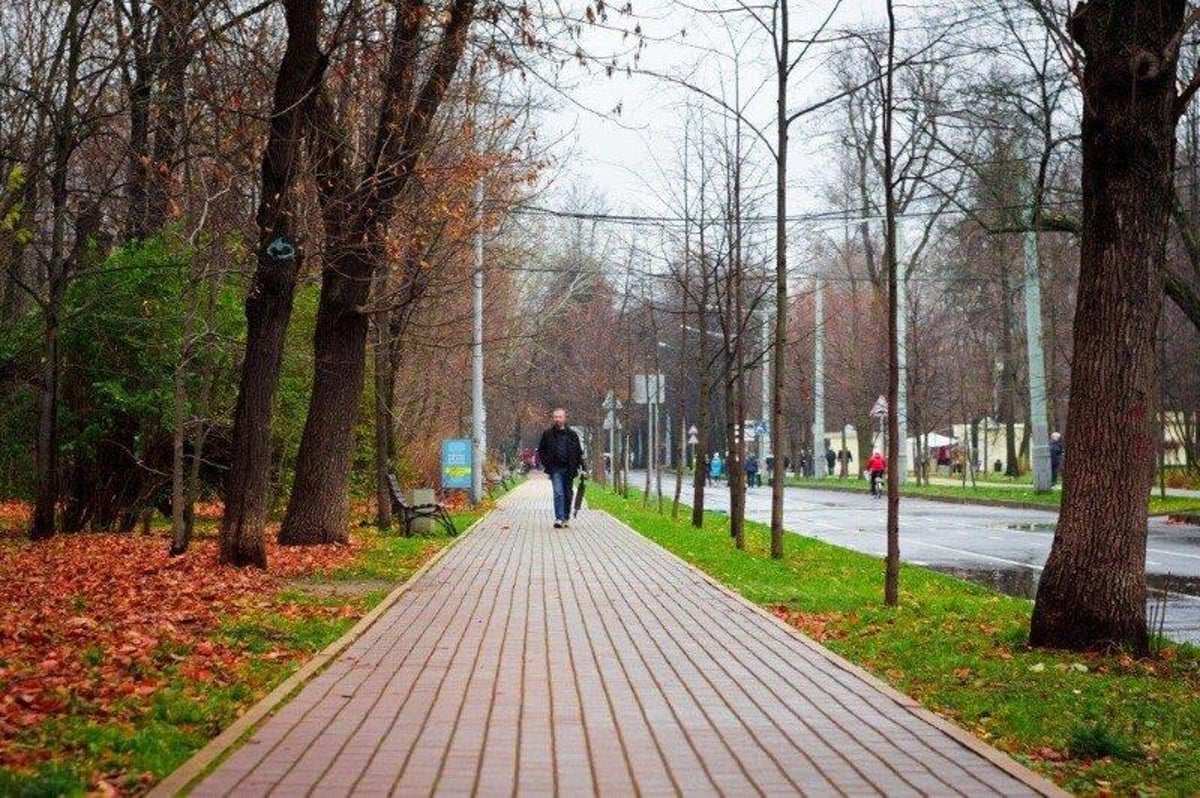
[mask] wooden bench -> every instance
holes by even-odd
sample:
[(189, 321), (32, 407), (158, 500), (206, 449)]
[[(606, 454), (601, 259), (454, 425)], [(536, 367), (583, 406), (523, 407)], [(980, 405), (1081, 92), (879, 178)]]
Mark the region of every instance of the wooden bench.
[(405, 500), (394, 475), (388, 474), (388, 481), (393, 513), (401, 519), (404, 537), (409, 537), (413, 536), (412, 525), (413, 521), (419, 519), (429, 519), (439, 524), (448, 535), (455, 536), (458, 532), (450, 515), (445, 505), (439, 502), (418, 504), (408, 504)]

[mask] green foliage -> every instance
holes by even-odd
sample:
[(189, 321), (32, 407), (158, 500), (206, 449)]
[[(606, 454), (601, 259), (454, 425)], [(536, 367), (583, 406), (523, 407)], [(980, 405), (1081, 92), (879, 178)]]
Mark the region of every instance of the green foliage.
[(22, 166), (18, 165), (12, 168), (6, 178), (4, 186), (0, 190), (0, 232), (9, 233), (16, 244), (23, 245), (28, 243), (32, 235), (31, 231), (20, 227), (20, 222), (23, 211), (23, 204), (19, 197), (25, 185), (25, 171)]
[[(99, 440), (114, 430), (131, 424), (144, 435), (172, 428), (174, 375), (186, 353), (188, 396), (198, 395), (202, 382), (217, 373), (217, 383), (227, 387), (237, 358), (230, 341), (237, 341), (241, 328), (240, 295), (229, 285), (213, 288), (211, 319), (207, 317), (208, 289), (193, 278), (192, 250), (154, 238), (114, 251), (98, 272), (83, 274), (72, 283), (66, 295), (62, 339), (65, 441), (83, 457), (91, 454)], [(192, 337), (184, 342), (184, 333), (190, 313)]]

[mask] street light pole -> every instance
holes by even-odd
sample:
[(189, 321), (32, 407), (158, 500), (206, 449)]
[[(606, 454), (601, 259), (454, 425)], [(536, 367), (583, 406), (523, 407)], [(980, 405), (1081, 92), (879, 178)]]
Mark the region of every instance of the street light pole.
[(1049, 447), (1043, 331), (1042, 326), (1039, 258), (1036, 225), (1037, 219), (1034, 199), (1030, 190), (1028, 199), (1029, 203), (1028, 225), (1023, 237), (1026, 336), (1030, 400), (1030, 452), (1035, 492), (1048, 492), (1051, 488), (1051, 465)]
[(898, 378), (897, 407), (893, 409), (897, 416), (898, 431), (897, 436), (898, 449), (897, 480), (901, 485), (906, 481), (909, 450), (907, 440), (907, 330), (908, 326), (907, 309), (907, 254), (905, 248), (904, 223), (898, 219), (895, 226), (897, 265), (900, 272), (897, 276), (897, 342)]
[(484, 403), (484, 356), (483, 352), (484, 266), (483, 214), (484, 194), (483, 178), (476, 180), (474, 199), (476, 214), (476, 228), (474, 236), (474, 270), (472, 388), (472, 435), (474, 450), (472, 476), (472, 500), (477, 503), (482, 500), (484, 492), (483, 476), (486, 454), (486, 409)]
[(824, 320), (823, 281), (818, 277), (815, 282), (814, 309), (814, 389), (813, 444), (811, 453), (813, 473), (818, 478), (825, 478), (827, 469), (824, 447), (825, 421), (824, 347)]

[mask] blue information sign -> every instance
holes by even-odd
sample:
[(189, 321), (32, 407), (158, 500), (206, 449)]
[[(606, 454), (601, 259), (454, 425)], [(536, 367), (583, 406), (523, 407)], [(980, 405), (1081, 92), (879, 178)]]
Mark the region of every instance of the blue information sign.
[(446, 439), (442, 441), (441, 464), (441, 480), (443, 489), (457, 489), (470, 490), (472, 486), (473, 446), (471, 439)]

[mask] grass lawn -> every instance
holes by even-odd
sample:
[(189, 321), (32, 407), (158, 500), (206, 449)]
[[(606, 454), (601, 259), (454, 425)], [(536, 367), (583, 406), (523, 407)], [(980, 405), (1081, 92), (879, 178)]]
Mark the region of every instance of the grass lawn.
[[(0, 796), (37, 796), (141, 793), (172, 771), (316, 653), (345, 633), (354, 622), (452, 540), (444, 535), (408, 538), (355, 526), (351, 546), (284, 550), (271, 544), (268, 574), (217, 567), (211, 530), (183, 558), (166, 558), (167, 539), (162, 536), (68, 535), (37, 546), (16, 538), (0, 541), (0, 579), (6, 579), (4, 604), (14, 615), (0, 631)], [(456, 527), (466, 529), (483, 511), (455, 514)], [(38, 607), (22, 606), (16, 594), (46, 594)], [(16, 613), (36, 613), (34, 622), (23, 625)]]
[[(994, 505), (1021, 505), (1059, 508), (1062, 495), (1060, 490), (1048, 493), (1035, 493), (1031, 487), (1024, 488), (1012, 483), (1001, 485), (980, 483), (975, 486), (945, 485), (918, 485), (911, 481), (902, 487), (901, 496), (936, 499), (950, 499), (967, 503)], [(1163, 515), (1200, 512), (1200, 498), (1169, 496), (1163, 498), (1156, 494), (1149, 497), (1148, 506), (1151, 515)], [(785, 483), (790, 486), (861, 492), (869, 492), (869, 482), (865, 480), (832, 478), (823, 480), (804, 478), (792, 478)]]
[(1200, 650), (1187, 646), (1166, 646), (1154, 660), (1136, 660), (1126, 655), (1090, 656), (1029, 649), (1026, 640), (1032, 604), (914, 566), (903, 565), (901, 607), (882, 607), (883, 566), (879, 559), (796, 535), (786, 537), (786, 558), (770, 560), (768, 528), (747, 522), (747, 551), (737, 551), (730, 542), (727, 517), (709, 513), (702, 530), (692, 529), (684, 512), (678, 522), (635, 499), (596, 489), (588, 495), (592, 506), (609, 511), (641, 533), (773, 612), (830, 648), (1076, 793), (1200, 795)]

